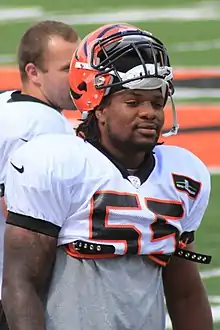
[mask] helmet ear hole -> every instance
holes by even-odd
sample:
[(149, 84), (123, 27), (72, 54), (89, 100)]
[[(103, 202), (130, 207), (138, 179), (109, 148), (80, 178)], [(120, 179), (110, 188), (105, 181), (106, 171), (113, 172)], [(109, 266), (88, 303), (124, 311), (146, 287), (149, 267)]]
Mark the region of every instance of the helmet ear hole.
[(78, 89), (81, 91), (83, 91), (87, 92), (87, 85), (85, 81), (83, 81), (78, 85)]

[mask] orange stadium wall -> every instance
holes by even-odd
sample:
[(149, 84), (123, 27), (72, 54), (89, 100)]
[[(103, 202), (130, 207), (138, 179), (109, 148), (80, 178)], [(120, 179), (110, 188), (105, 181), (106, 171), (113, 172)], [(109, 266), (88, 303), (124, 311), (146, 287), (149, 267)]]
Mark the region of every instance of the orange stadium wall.
[[(180, 126), (180, 131), (178, 135), (167, 138), (160, 138), (167, 144), (180, 146), (186, 148), (191, 151), (204, 161), (205, 164), (211, 169), (220, 169), (220, 105), (204, 104), (196, 104), (177, 104), (178, 118)], [(0, 91), (18, 89), (20, 88), (20, 77), (17, 69), (12, 67), (2, 67), (0, 70)], [(220, 76), (220, 73), (212, 70), (192, 70), (188, 71), (186, 70), (176, 70), (175, 75), (175, 80), (203, 79), (213, 77)], [(65, 116), (73, 123), (74, 127), (80, 117), (80, 113), (77, 111), (64, 111)], [(172, 123), (172, 113), (170, 105), (167, 105), (166, 110), (166, 116), (165, 129), (168, 130)]]

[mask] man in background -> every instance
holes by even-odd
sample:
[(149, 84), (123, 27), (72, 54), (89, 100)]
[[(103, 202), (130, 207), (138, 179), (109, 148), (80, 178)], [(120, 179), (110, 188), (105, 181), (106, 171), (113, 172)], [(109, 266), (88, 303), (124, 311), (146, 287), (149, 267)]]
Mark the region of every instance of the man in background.
[[(55, 21), (41, 21), (29, 28), (22, 37), (18, 49), (18, 63), (21, 80), (21, 91), (6, 92), (0, 95), (0, 195), (5, 215), (6, 209), (4, 203), (4, 188), (5, 172), (8, 160), (13, 151), (37, 135), (49, 133), (54, 133), (73, 134), (73, 129), (69, 122), (61, 113), (63, 109), (72, 110), (74, 109), (69, 93), (69, 80), (68, 75), (70, 63), (73, 53), (78, 45), (79, 39), (77, 32), (70, 26), (61, 22)], [(8, 328), (5, 319), (0, 300), (0, 329), (3, 330)], [(3, 247), (3, 243), (4, 221), (1, 220), (1, 234), (0, 238), (1, 254)], [(0, 255), (0, 298), (1, 300), (2, 262), (2, 255)]]

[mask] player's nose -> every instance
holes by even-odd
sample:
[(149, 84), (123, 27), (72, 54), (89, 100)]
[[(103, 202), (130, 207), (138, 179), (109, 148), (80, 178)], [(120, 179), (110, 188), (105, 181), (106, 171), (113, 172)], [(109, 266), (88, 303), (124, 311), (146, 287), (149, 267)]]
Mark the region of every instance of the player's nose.
[(154, 108), (150, 102), (149, 102), (147, 103), (146, 103), (139, 107), (138, 112), (139, 117), (143, 119), (145, 118), (149, 120), (151, 120), (155, 119), (156, 115), (156, 109), (154, 109)]

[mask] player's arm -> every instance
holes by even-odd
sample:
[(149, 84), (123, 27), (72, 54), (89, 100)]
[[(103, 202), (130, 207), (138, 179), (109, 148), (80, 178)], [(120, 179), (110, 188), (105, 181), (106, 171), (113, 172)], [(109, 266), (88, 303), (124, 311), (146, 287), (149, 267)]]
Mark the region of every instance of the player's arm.
[[(199, 273), (198, 265), (194, 262), (173, 256), (168, 266), (163, 271), (163, 279), (164, 289), (168, 311), (173, 325), (173, 330), (193, 330), (197, 329), (202, 330), (213, 330), (213, 323), (211, 310), (207, 295)], [(196, 201), (192, 210), (189, 215), (187, 223), (185, 225), (185, 231), (190, 232), (196, 230), (200, 224), (208, 203), (210, 192), (210, 181), (209, 174), (207, 174), (204, 180), (202, 188), (197, 201)], [(193, 241), (185, 247), (188, 250), (195, 251), (195, 245)]]
[[(35, 168), (34, 164), (36, 160), (27, 157), (27, 155), (16, 157), (17, 154), (22, 155), (22, 146), (12, 159), (7, 172), (5, 190), (6, 202), (9, 210), (6, 229), (4, 247), (3, 285), (2, 300), (10, 330), (44, 330), (44, 314), (43, 301), (45, 297), (46, 287), (49, 283), (49, 277), (55, 257), (57, 237), (66, 217), (66, 213), (69, 208), (69, 193), (62, 183), (55, 176), (54, 172), (42, 165), (43, 161)], [(20, 172), (13, 167), (12, 164), (20, 168), (23, 163), (24, 171)], [(43, 160), (46, 156), (41, 155)]]
[[(202, 330), (213, 330), (213, 323), (211, 310), (205, 289), (200, 276), (197, 264), (193, 262), (177, 257), (173, 257), (167, 267), (163, 271), (163, 277), (164, 289), (168, 311), (173, 325), (173, 330), (193, 330), (197, 329)], [(194, 243), (192, 243), (187, 246), (187, 250), (194, 251)]]
[[(6, 226), (4, 252), (4, 264), (3, 285), (2, 298), (4, 310), (8, 321), (9, 328), (12, 330), (40, 330), (44, 330), (44, 311), (42, 302), (42, 298), (47, 289), (47, 285), (55, 257), (56, 247), (56, 238), (12, 225), (8, 224)], [(14, 223), (16, 220), (16, 215), (10, 215)]]

